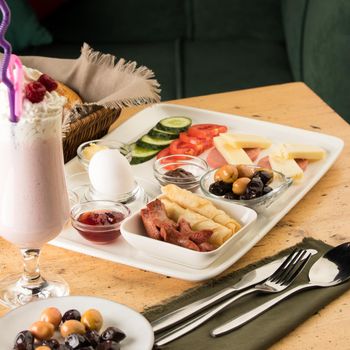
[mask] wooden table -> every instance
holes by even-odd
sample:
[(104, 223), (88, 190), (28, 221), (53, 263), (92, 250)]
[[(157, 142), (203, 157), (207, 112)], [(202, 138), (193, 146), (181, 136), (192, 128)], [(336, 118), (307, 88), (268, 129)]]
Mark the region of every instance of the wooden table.
[[(305, 237), (313, 237), (334, 245), (350, 240), (349, 228), (350, 224), (349, 200), (350, 196), (350, 146), (346, 145), (344, 151), (333, 167), (293, 210), (247, 254), (236, 263), (230, 270), (234, 270), (273, 254), (300, 241)], [(141, 311), (146, 307), (154, 305), (179, 294), (197, 284), (179, 280), (121, 265), (51, 246), (45, 246), (42, 253), (43, 265), (49, 267), (53, 272), (61, 274), (71, 286), (71, 295), (91, 295), (103, 297), (122, 303)], [(337, 136), (345, 140), (350, 139), (350, 126), (306, 86), (302, 83), (285, 84), (179, 100), (171, 102), (178, 104), (245, 116), (259, 120), (265, 120)], [(275, 345), (271, 349), (295, 350), (328, 349), (332, 348), (343, 349), (350, 349), (350, 291), (323, 309)], [(17, 249), (0, 238), (0, 279), (11, 273), (18, 272), (21, 262)], [(126, 109), (117, 124), (125, 120), (141, 108)], [(0, 314), (8, 311), (0, 305)]]

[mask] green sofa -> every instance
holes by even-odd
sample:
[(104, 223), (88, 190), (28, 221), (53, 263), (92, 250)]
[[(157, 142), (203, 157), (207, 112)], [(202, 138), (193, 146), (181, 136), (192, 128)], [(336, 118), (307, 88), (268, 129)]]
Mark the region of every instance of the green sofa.
[(350, 121), (349, 75), (350, 71), (350, 0), (128, 0), (103, 0), (95, 1), (69, 0), (52, 15), (44, 20), (43, 24), (53, 36), (53, 44), (27, 48), (20, 53), (61, 57), (76, 57), (83, 42), (89, 43), (93, 48), (138, 62), (153, 69), (162, 87), (162, 99), (165, 100), (295, 81), (304, 81), (344, 118)]

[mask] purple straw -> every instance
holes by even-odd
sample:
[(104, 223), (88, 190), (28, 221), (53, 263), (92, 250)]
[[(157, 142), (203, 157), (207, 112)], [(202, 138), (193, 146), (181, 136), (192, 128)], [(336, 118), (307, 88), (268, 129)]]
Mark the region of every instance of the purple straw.
[(14, 86), (8, 77), (7, 74), (8, 67), (10, 62), (10, 58), (12, 53), (12, 49), (11, 45), (5, 38), (5, 34), (7, 30), (10, 23), (11, 17), (10, 10), (5, 0), (0, 0), (0, 8), (3, 15), (3, 19), (0, 25), (0, 46), (4, 49), (4, 53), (3, 60), (1, 63), (1, 79), (3, 83), (7, 86), (8, 90), (10, 111), (10, 121), (15, 123), (19, 120), (15, 114), (15, 91)]

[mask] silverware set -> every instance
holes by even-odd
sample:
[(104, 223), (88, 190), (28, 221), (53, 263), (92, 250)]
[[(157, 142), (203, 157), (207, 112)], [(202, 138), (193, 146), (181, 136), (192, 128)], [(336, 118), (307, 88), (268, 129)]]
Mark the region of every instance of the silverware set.
[(206, 298), (197, 301), (164, 316), (152, 322), (152, 326), (156, 336), (155, 345), (159, 347), (167, 344), (192, 331), (219, 313), (223, 311), (237, 300), (252, 293), (277, 293), (276, 297), (252, 310), (214, 329), (209, 333), (213, 337), (222, 336), (242, 326), (260, 315), (275, 305), (293, 294), (309, 288), (324, 287), (331, 287), (346, 281), (350, 276), (350, 243), (345, 243), (330, 250), (316, 261), (309, 270), (309, 282), (287, 289), (293, 282), (307, 264), (311, 256), (318, 252), (312, 249), (306, 250), (302, 249), (294, 251), (288, 256), (274, 261), (247, 273), (237, 283)]

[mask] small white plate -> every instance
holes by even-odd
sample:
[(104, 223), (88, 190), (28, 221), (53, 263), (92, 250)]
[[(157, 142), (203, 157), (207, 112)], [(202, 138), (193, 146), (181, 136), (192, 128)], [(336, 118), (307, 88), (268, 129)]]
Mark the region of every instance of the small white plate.
[[(82, 313), (90, 308), (94, 308), (100, 311), (104, 319), (102, 330), (110, 326), (115, 326), (121, 329), (127, 336), (121, 343), (123, 350), (148, 350), (152, 349), (154, 341), (154, 334), (151, 326), (147, 320), (139, 313), (126, 306), (105, 299), (85, 296), (67, 296), (69, 297), (52, 298), (33, 302), (17, 308), (9, 312), (4, 316), (0, 320), (1, 337), (0, 338), (0, 350), (12, 349), (16, 335), (21, 331), (29, 328), (32, 323), (38, 320), (42, 311), (48, 307), (56, 307), (60, 310), (62, 314), (69, 309), (76, 309)], [(54, 337), (62, 343), (62, 338)]]
[(257, 215), (255, 211), (247, 207), (231, 203), (227, 203), (220, 200), (210, 199), (211, 202), (219, 209), (223, 210), (232, 218), (239, 221), (242, 226), (240, 230), (218, 248), (209, 252), (199, 252), (169, 243), (150, 238), (146, 234), (141, 218), (140, 211), (133, 214), (122, 223), (121, 228), (121, 233), (126, 241), (137, 249), (157, 258), (167, 261), (185, 266), (194, 269), (203, 269), (207, 267), (225, 253), (229, 251), (235, 251), (235, 247), (256, 219)]

